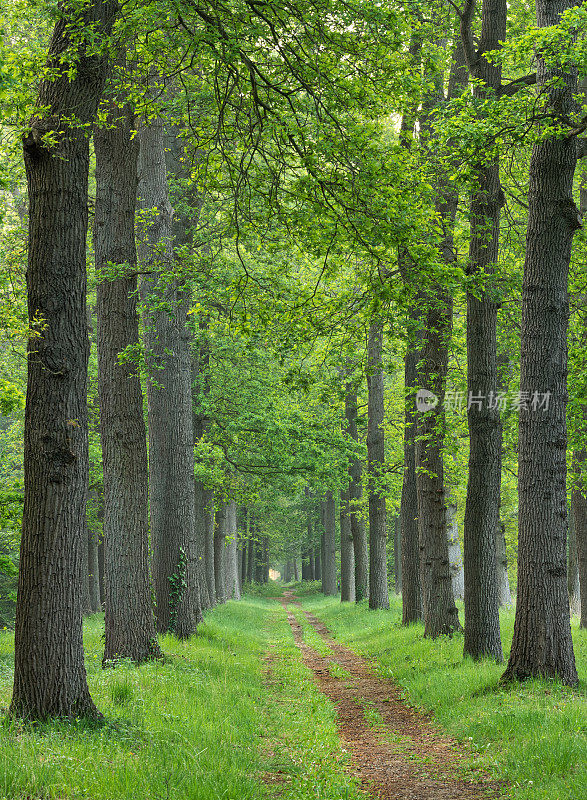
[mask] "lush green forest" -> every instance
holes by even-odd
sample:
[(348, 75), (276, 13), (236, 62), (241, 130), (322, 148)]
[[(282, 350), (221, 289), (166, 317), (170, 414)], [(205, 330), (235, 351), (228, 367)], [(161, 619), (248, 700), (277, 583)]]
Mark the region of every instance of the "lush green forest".
[(426, 0), (155, 0), (2, 0), (0, 11), (0, 768), (0, 798), (321, 798), (514, 798), (562, 800), (587, 796), (587, 485), (587, 249), (583, 219), (587, 206), (587, 10), (571, 0)]

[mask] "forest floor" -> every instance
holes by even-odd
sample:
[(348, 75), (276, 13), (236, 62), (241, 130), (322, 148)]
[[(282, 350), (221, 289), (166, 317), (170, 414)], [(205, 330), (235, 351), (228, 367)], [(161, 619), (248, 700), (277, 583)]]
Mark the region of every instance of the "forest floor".
[[(315, 616), (303, 610), (292, 591), (287, 591), (280, 600), (285, 610), (296, 643), (302, 654), (304, 664), (310, 669), (320, 690), (336, 705), (338, 730), (344, 746), (351, 754), (350, 770), (369, 797), (399, 800), (477, 800), (501, 795), (503, 786), (478, 771), (466, 779), (467, 763), (457, 742), (442, 734), (435, 728), (429, 716), (407, 705), (397, 685), (376, 675), (374, 665), (331, 638), (330, 632)], [(313, 647), (306, 639), (311, 638), (308, 626), (319, 635)], [(292, 606), (299, 608), (303, 617), (292, 610)]]

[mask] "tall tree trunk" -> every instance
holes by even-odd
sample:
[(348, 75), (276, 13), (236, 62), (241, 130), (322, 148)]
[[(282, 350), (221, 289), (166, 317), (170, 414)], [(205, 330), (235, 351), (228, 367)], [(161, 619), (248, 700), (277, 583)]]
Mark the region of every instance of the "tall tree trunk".
[[(449, 290), (439, 283), (422, 296), (426, 303), (421, 350), (416, 382), (419, 389), (431, 391), (436, 399), (436, 405), (418, 415), (416, 450), (416, 481), (418, 500), (418, 520), (423, 616), (426, 636), (432, 638), (461, 629), (452, 589), (446, 532), (446, 503), (444, 479), (443, 451), (445, 431), (445, 417), (443, 407), (450, 340), (452, 332), (453, 301)], [(436, 211), (441, 221), (443, 237), (440, 246), (440, 257), (449, 267), (454, 264), (455, 254), (453, 237), (458, 198), (445, 176), (441, 174), (437, 189)], [(456, 46), (448, 88), (448, 100), (461, 93), (466, 81), (463, 48), (460, 42)], [(435, 103), (444, 102), (443, 78), (437, 73)]]
[(396, 595), (401, 595), (402, 591), (402, 575), (401, 538), (401, 520), (399, 515), (394, 516), (394, 586)]
[(574, 541), (577, 557), (580, 609), (580, 628), (587, 628), (587, 491), (585, 487), (584, 471), (587, 465), (587, 451), (580, 451), (576, 458), (576, 466), (582, 468), (571, 494), (571, 502), (573, 514)]
[(231, 500), (227, 505), (227, 516), (226, 533), (227, 537), (226, 546), (226, 560), (225, 589), (227, 599), (240, 600), (240, 590), (238, 568), (237, 544), (236, 500)]
[(458, 535), (457, 504), (450, 496), (448, 489), (447, 492), (446, 519), (446, 531), (448, 546), (448, 552), (453, 596), (455, 600), (462, 600), (464, 595), (464, 582), (463, 559)]
[[(569, 597), (574, 596), (580, 619), (580, 626), (587, 629), (587, 485), (585, 477), (587, 473), (587, 447), (583, 445), (576, 449), (573, 456), (573, 485), (571, 499), (572, 519), (569, 523), (569, 528), (572, 528), (572, 538), (569, 530)], [(584, 170), (581, 177), (580, 200), (580, 210), (584, 220), (587, 214), (587, 171)], [(581, 404), (579, 421), (580, 428), (578, 432), (583, 439), (587, 436), (587, 404)], [(580, 321), (580, 347), (583, 353), (587, 350), (587, 322), (583, 317)], [(583, 77), (580, 87), (583, 91), (583, 96), (587, 95), (587, 79)], [(577, 566), (571, 571), (572, 560)], [(571, 574), (576, 572), (576, 577)]]
[(314, 580), (322, 580), (322, 554), (320, 545), (314, 545), (313, 549), (314, 559)]
[(347, 601), (354, 602), (355, 589), (354, 584), (354, 558), (351, 528), (351, 522), (349, 498), (349, 490), (341, 491), (340, 498), (340, 532), (341, 554), (341, 576), (340, 580), (341, 602)]
[[(80, 596), (82, 576), (88, 566), (81, 561), (88, 481), (87, 374), (89, 347), (86, 310), (86, 243), (88, 216), (89, 145), (86, 130), (95, 117), (107, 72), (106, 48), (94, 48), (109, 37), (119, 6), (111, 0), (92, 1), (82, 6), (65, 0), (50, 43), (47, 64), (55, 78), (40, 81), (37, 108), (50, 108), (50, 116), (32, 118), (23, 142), (29, 201), (29, 235), (27, 281), (29, 321), (38, 334), (28, 339), (28, 375), (24, 441), (24, 505), (15, 631), (15, 671), (10, 715), (32, 719), (94, 717), (98, 714), (88, 690), (84, 661)], [(74, 65), (67, 62), (67, 55), (74, 50), (78, 57)], [(83, 32), (91, 30), (90, 55)], [(69, 127), (73, 117), (77, 127)]]
[[(505, 201), (500, 182), (498, 153), (488, 159), (486, 153), (494, 147), (491, 141), (481, 148), (481, 160), (476, 166), (476, 184), (473, 190), (470, 209), (471, 227), (468, 273), (482, 276), (484, 288), (476, 293), (467, 292), (467, 334), (469, 457), (467, 495), (464, 525), (465, 609), (464, 653), (476, 659), (489, 656), (500, 662), (503, 658), (500, 635), (496, 548), (496, 531), (499, 525), (502, 431), (499, 405), (495, 399), (498, 388), (497, 347), (497, 316), (499, 305), (497, 293), (491, 282), (499, 252), (500, 209)], [(484, 83), (475, 85), (473, 90), (476, 97), (482, 100), (497, 93), (501, 86), (501, 64), (485, 58), (483, 53), (497, 50), (506, 37), (507, 0), (483, 0), (481, 30), (478, 51), (474, 52), (471, 26), (467, 16), (463, 16), (461, 30), (471, 76)]]
[(298, 582), (300, 577), (299, 575), (298, 562), (296, 557), (294, 560), (294, 580), (296, 583)]
[(98, 549), (98, 533), (90, 528), (88, 530), (88, 574), (90, 597), (90, 603), (92, 612), (98, 612), (102, 610), (100, 591), (99, 574)]
[(81, 551), (82, 577), (80, 589), (80, 595), (82, 611), (82, 615), (86, 616), (92, 613), (88, 575), (89, 571), (89, 531), (87, 517), (84, 520), (84, 527), (81, 545)]
[(308, 553), (309, 561), (309, 579), (313, 581), (317, 579), (316, 568), (315, 550), (314, 547), (309, 547)]
[(243, 509), (244, 525), (241, 541), (242, 554), (241, 567), (241, 589), (242, 591), (247, 579), (247, 556), (249, 549), (249, 515), (248, 510), (245, 506)]
[(226, 544), (227, 520), (228, 503), (221, 503), (218, 508), (216, 515), (214, 534), (214, 557), (215, 579), (215, 587), (216, 603), (221, 604), (226, 603), (225, 582), (225, 563), (224, 552)]
[(418, 526), (418, 498), (416, 484), (416, 450), (415, 439), (417, 427), (415, 395), (417, 387), (417, 365), (420, 349), (409, 341), (404, 364), (405, 396), (404, 457), (404, 469), (400, 512), (402, 575), (402, 625), (408, 625), (422, 620), (422, 598), (420, 564), (420, 552)]
[[(348, 470), (350, 478), (349, 497), (351, 520), (351, 531), (354, 553), (355, 575), (355, 598), (357, 602), (364, 599), (368, 598), (369, 585), (368, 580), (368, 561), (367, 540), (364, 523), (361, 513), (361, 507), (363, 491), (362, 482), (362, 465), (359, 457), (353, 457), (350, 461)], [(357, 389), (352, 383), (347, 383), (345, 398), (345, 412), (348, 435), (354, 442), (358, 442), (358, 429), (357, 422), (358, 412)]]
[[(527, 409), (521, 408), (519, 416), (519, 485), (518, 588), (513, 643), (503, 680), (522, 679), (532, 676), (558, 677), (565, 684), (576, 685), (577, 677), (570, 626), (569, 603), (566, 582), (566, 448), (568, 274), (573, 236), (580, 223), (572, 192), (576, 160), (575, 137), (546, 136), (534, 145), (530, 164), (526, 247), (522, 299), (520, 392), (522, 397), (539, 398), (539, 402), (529, 401)], [(570, 73), (554, 66), (549, 67), (538, 57), (537, 84), (555, 114), (567, 115), (572, 113), (576, 80), (574, 70)], [(536, 0), (537, 21), (540, 28), (557, 24), (562, 13), (574, 4), (568, 0)]]
[(568, 574), (567, 581), (570, 610), (571, 614), (580, 615), (581, 611), (581, 602), (577, 543), (575, 529), (575, 510), (573, 506), (573, 499), (571, 494), (571, 512), (569, 516), (568, 545)]
[[(215, 595), (213, 549), (210, 545), (210, 537), (214, 535), (212, 530), (213, 522), (209, 517), (213, 510), (213, 494), (202, 481), (195, 480), (194, 491), (195, 506), (196, 536), (198, 551), (198, 577), (200, 589), (202, 608), (212, 608), (215, 603)], [(199, 345), (192, 363), (192, 399), (194, 446), (196, 447), (203, 437), (208, 423), (204, 403), (209, 391), (209, 343), (206, 337)], [(207, 337), (207, 322), (200, 322), (200, 332), (202, 336)]]
[(247, 568), (247, 581), (250, 585), (254, 581), (255, 577), (254, 571), (255, 559), (255, 545), (253, 537), (253, 529), (251, 524), (249, 533), (250, 537), (248, 543)]
[[(105, 641), (104, 664), (120, 659), (129, 659), (138, 663), (161, 656), (155, 630), (149, 569), (148, 517), (148, 466), (142, 390), (137, 365), (131, 362), (119, 363), (119, 355), (127, 348), (138, 348), (139, 328), (136, 299), (137, 279), (137, 257), (135, 241), (135, 215), (137, 184), (138, 140), (134, 135), (135, 117), (128, 105), (120, 109), (118, 103), (113, 100), (109, 103), (107, 123), (93, 131), (96, 160), (96, 205), (93, 237), (97, 280), (98, 379), (104, 484), (105, 606)], [(118, 265), (117, 278), (107, 276), (112, 265)], [(129, 277), (120, 277), (120, 271), (129, 273)]]
[(367, 441), (369, 484), (369, 609), (389, 609), (387, 571), (387, 558), (386, 507), (383, 483), (385, 479), (385, 463), (383, 422), (384, 418), (384, 394), (382, 354), (383, 350), (383, 320), (375, 317), (371, 322), (369, 332), (367, 374), (368, 398), (368, 426)]
[(143, 279), (141, 289), (144, 306), (145, 345), (149, 375), (147, 386), (149, 438), (150, 503), (157, 627), (160, 632), (171, 630), (180, 638), (186, 638), (195, 632), (202, 615), (199, 594), (195, 504), (190, 335), (186, 328), (187, 301), (182, 287), (177, 280), (168, 276), (174, 269), (171, 222), (173, 212), (169, 201), (162, 120), (156, 118), (140, 128), (139, 195), (142, 215), (139, 227), (140, 260), (143, 270), (158, 273), (155, 278)]
[(210, 489), (204, 489), (203, 502), (205, 529), (204, 527), (205, 541), (204, 557), (205, 567), (205, 573), (209, 599), (212, 607), (216, 604), (215, 577), (214, 554), (215, 505), (214, 496), (214, 491)]
[(512, 605), (512, 600), (508, 574), (508, 565), (504, 523), (500, 521), (498, 528), (496, 530), (496, 549), (497, 565), (498, 593), (499, 605), (502, 607), (508, 607)]
[(336, 548), (336, 532), (335, 501), (333, 491), (327, 491), (324, 503), (324, 546), (323, 557), (324, 555), (322, 580), (323, 584), (323, 593), (327, 596), (333, 596), (337, 594)]

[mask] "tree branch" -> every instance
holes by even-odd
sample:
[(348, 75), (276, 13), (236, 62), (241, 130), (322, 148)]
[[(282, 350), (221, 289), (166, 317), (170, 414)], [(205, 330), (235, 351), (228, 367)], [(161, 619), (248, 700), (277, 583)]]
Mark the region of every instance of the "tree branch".
[(537, 78), (536, 73), (533, 73), (514, 80), (501, 86), (497, 93), (498, 97), (503, 97), (505, 96), (510, 97), (516, 94), (520, 90), (525, 87), (535, 85)]
[(465, 0), (465, 4), (462, 11), (459, 15), (460, 19), (460, 32), (466, 63), (470, 73), (474, 78), (476, 74), (476, 66), (478, 59), (478, 54), (475, 50), (473, 40), (472, 23), (472, 19), (475, 8), (475, 0)]

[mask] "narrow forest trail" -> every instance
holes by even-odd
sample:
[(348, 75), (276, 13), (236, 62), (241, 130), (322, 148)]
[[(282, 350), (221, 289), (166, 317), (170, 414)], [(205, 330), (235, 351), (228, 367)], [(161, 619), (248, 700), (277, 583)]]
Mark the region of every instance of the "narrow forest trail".
[[(377, 677), (368, 661), (332, 639), (329, 631), (318, 619), (304, 610), (292, 592), (285, 592), (280, 601), (286, 611), (296, 644), (301, 652), (304, 663), (313, 672), (318, 688), (335, 704), (339, 734), (345, 748), (351, 754), (351, 771), (369, 797), (390, 800), (487, 800), (498, 795), (502, 786), (485, 775), (476, 773), (474, 782), (461, 777), (465, 761), (456, 741), (439, 733), (426, 715), (411, 708), (402, 700), (399, 687), (389, 680)], [(305, 641), (302, 626), (290, 608), (297, 607), (333, 655), (324, 656)]]

